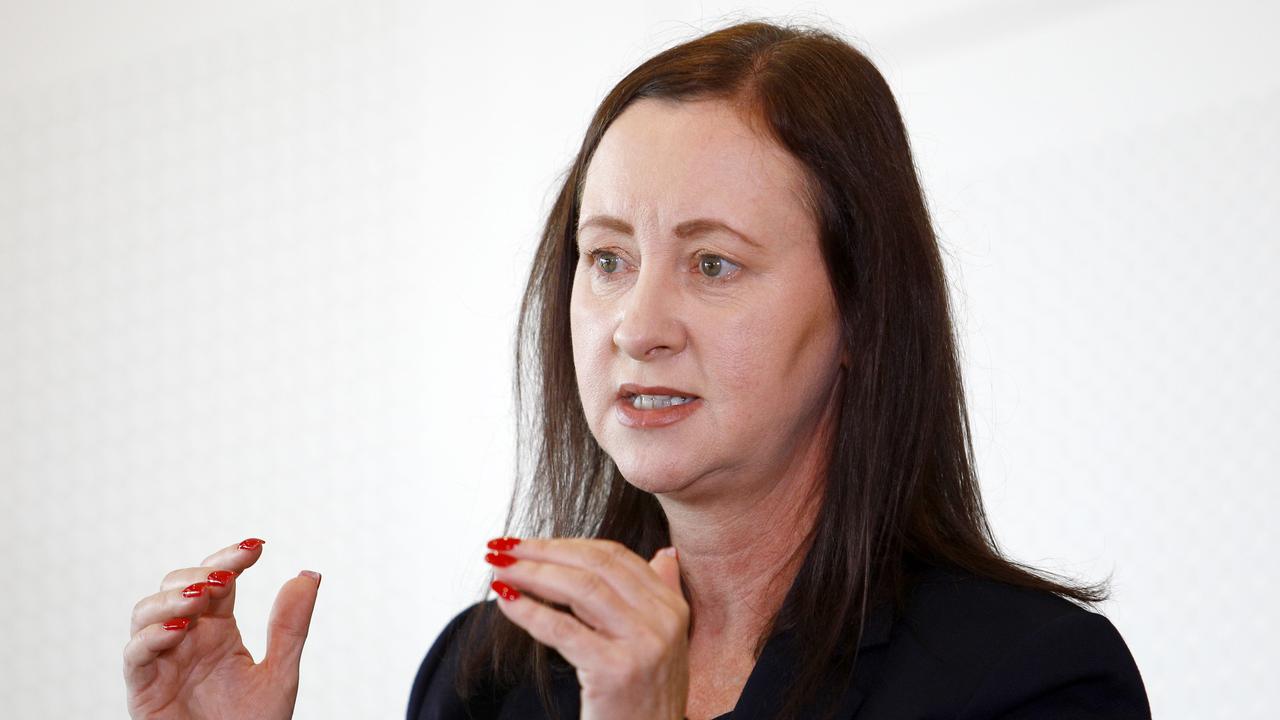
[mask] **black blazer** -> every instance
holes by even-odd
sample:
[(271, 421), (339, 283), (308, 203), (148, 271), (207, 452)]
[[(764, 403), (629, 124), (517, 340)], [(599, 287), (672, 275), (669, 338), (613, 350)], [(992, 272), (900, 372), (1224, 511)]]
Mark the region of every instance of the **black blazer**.
[[(1150, 718), (1150, 709), (1138, 668), (1117, 630), (1106, 618), (1050, 594), (1017, 588), (954, 571), (934, 568), (926, 571), (912, 589), (904, 610), (897, 617), (887, 605), (869, 615), (852, 678), (831, 678), (831, 693), (839, 693), (840, 720), (981, 719)], [(429, 650), (414, 680), (407, 713), (408, 720), (518, 720), (547, 718), (533, 686), (529, 683), (464, 704), (454, 689), (460, 623), (480, 612), (499, 612), (489, 601), (468, 607), (449, 622)], [(714, 720), (764, 720), (775, 716), (798, 655), (788, 631), (771, 637), (756, 664), (733, 711)], [(579, 717), (579, 683), (567, 664), (554, 675), (553, 696), (563, 719)]]

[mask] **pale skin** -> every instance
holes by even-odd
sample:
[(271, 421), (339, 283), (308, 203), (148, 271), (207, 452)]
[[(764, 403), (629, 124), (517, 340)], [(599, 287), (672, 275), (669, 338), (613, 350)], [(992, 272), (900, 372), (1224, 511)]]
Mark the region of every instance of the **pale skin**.
[[(163, 578), (160, 591), (137, 602), (131, 618), (131, 637), (124, 649), (124, 670), (129, 714), (136, 720), (187, 720), (192, 719), (291, 718), (298, 688), (299, 663), (317, 596), (319, 578), (301, 574), (286, 582), (278, 594), (270, 614), (266, 655), (256, 664), (242, 642), (234, 616), (235, 586), (242, 572), (260, 559), (263, 545), (245, 549), (238, 543), (215, 552), (195, 567), (174, 570)], [(174, 618), (186, 618), (191, 622), (185, 628), (165, 629), (164, 623)], [(186, 588), (192, 588), (192, 598), (182, 595)]]
[[(642, 558), (620, 544), (596, 539), (527, 538), (501, 553), (516, 562), (493, 569), (495, 578), (523, 591), (518, 598), (497, 601), (503, 614), (574, 664), (582, 689), (582, 719), (709, 719), (733, 709), (755, 663), (753, 649), (798, 570), (805, 534), (812, 525), (828, 452), (843, 354), (836, 310), (813, 219), (800, 201), (801, 169), (784, 150), (756, 133), (724, 101), (672, 102), (641, 99), (614, 120), (591, 161), (579, 215), (579, 259), (569, 311), (578, 384), (589, 428), (630, 484), (656, 495), (667, 517), (677, 555)], [(131, 717), (173, 720), (201, 717), (291, 718), (298, 684), (298, 662), (316, 599), (318, 581), (304, 576), (287, 581), (273, 608), (266, 658), (255, 665), (240, 641), (232, 611), (234, 587), (206, 587), (200, 598), (183, 598), (180, 590), (217, 569), (244, 570), (262, 553), (231, 546), (209, 556), (200, 567), (171, 572), (159, 592), (138, 603), (124, 656)], [(699, 397), (697, 410), (676, 424), (655, 429), (623, 426), (615, 408), (620, 383), (671, 387)], [(748, 239), (717, 229), (681, 234), (676, 229), (693, 219), (717, 219)], [(163, 630), (161, 622), (177, 615), (197, 620), (185, 630)], [(568, 604), (567, 614), (539, 601)], [(588, 223), (606, 215), (623, 223)]]
[[(507, 616), (574, 662), (583, 686), (583, 718), (711, 718), (733, 709), (755, 663), (754, 647), (797, 572), (805, 533), (812, 525), (832, 429), (840, 366), (844, 363), (838, 317), (811, 215), (799, 200), (800, 169), (782, 149), (756, 134), (727, 103), (639, 100), (610, 126), (595, 154), (585, 182), (578, 236), (580, 256), (570, 307), (575, 369), (589, 429), (631, 484), (655, 494), (664, 509), (679, 556), (677, 569), (660, 556), (649, 562), (603, 541), (537, 541), (511, 549), (518, 562), (495, 570), (495, 577), (522, 588), (525, 547), (545, 561), (588, 570), (545, 574), (533, 591), (540, 597), (569, 603), (576, 619), (619, 617), (593, 630), (523, 597), (497, 603)], [(697, 395), (703, 406), (668, 428), (634, 428), (620, 423), (614, 405), (620, 383), (668, 387)], [(667, 604), (643, 599), (678, 591), (681, 576), (690, 593), (697, 622), (672, 638)], [(681, 237), (678, 226), (702, 217), (721, 221), (755, 244), (720, 230)], [(618, 565), (649, 579), (644, 592), (619, 585), (611, 568)], [(592, 546), (614, 558), (607, 566), (581, 555)], [(667, 637), (666, 649), (653, 649), (653, 637)], [(618, 648), (645, 647), (629, 656)]]

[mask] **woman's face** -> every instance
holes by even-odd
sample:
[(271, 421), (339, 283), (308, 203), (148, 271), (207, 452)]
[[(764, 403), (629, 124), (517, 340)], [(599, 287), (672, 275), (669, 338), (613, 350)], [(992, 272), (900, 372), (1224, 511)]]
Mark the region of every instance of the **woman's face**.
[[(768, 483), (794, 470), (816, 442), (842, 361), (838, 317), (812, 217), (800, 202), (800, 166), (780, 147), (756, 134), (722, 101), (673, 102), (645, 99), (632, 104), (608, 128), (589, 166), (579, 216), (578, 261), (570, 306), (572, 341), (577, 381), (589, 428), (629, 483), (647, 491), (692, 499), (728, 490), (744, 491), (743, 482)], [(633, 400), (631, 386), (651, 389), (648, 394), (697, 398), (662, 409), (668, 398)]]

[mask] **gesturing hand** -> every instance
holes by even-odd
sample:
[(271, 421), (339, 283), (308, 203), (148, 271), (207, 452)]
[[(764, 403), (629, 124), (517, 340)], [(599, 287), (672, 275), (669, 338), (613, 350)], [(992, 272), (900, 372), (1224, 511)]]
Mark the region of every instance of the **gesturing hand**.
[(319, 576), (308, 571), (284, 583), (271, 610), (266, 655), (257, 665), (242, 642), (233, 612), (236, 585), (240, 573), (260, 559), (263, 541), (251, 539), (215, 552), (196, 567), (175, 570), (164, 577), (160, 591), (139, 601), (133, 611), (130, 642), (124, 647), (124, 672), (130, 716), (136, 720), (188, 720), (193, 718), (283, 720), (292, 717), (298, 686), (300, 658), (317, 595)]
[[(537, 640), (556, 649), (575, 669), (581, 688), (582, 720), (678, 720), (684, 716), (688, 692), (688, 637), (689, 608), (681, 593), (678, 563), (674, 550), (658, 552), (649, 563), (618, 542), (593, 539), (531, 539), (497, 538), (488, 544), (493, 551), (484, 558), (495, 566), (494, 588), (502, 598), (497, 604), (503, 613)], [(518, 592), (525, 589), (543, 599), (570, 606), (572, 614), (564, 613)]]

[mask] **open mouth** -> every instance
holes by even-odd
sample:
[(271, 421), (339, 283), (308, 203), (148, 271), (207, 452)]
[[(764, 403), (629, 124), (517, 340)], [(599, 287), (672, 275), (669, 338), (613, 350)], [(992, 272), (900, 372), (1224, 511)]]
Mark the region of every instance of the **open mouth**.
[(657, 410), (686, 404), (698, 399), (697, 395), (681, 389), (663, 386), (645, 386), (629, 383), (624, 383), (619, 388), (618, 397), (621, 402), (637, 410)]
[(697, 396), (686, 396), (634, 393), (636, 394), (623, 394), (622, 399), (636, 409), (643, 410), (658, 409), (681, 405), (697, 400)]
[(616, 417), (621, 424), (628, 427), (645, 429), (666, 427), (679, 422), (694, 414), (703, 404), (702, 398), (690, 395), (660, 395), (645, 393), (635, 393), (628, 395), (620, 395), (616, 402)]

